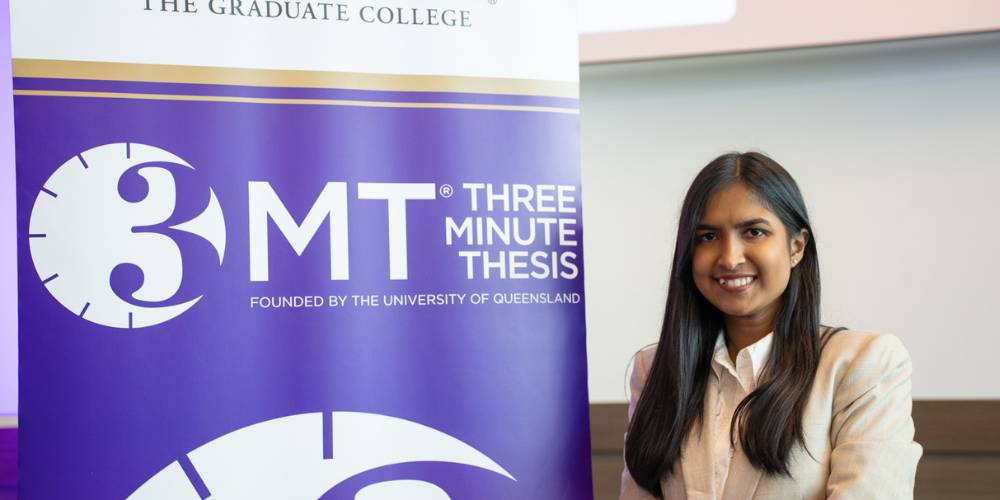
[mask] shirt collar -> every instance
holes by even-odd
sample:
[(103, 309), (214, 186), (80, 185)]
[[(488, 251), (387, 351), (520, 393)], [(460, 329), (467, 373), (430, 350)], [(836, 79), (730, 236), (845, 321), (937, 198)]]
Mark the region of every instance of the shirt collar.
[(744, 363), (749, 363), (754, 383), (758, 379), (763, 368), (769, 359), (773, 337), (773, 332), (766, 335), (753, 344), (738, 352), (735, 366), (729, 355), (725, 338), (724, 332), (720, 331), (717, 337), (712, 360), (712, 368), (717, 377), (721, 378), (722, 370), (726, 370), (742, 382), (749, 382), (742, 380), (739, 368), (744, 368)]

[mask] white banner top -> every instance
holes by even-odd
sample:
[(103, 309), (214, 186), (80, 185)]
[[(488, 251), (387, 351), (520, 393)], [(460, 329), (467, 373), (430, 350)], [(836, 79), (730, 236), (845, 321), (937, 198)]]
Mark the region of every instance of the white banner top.
[[(11, 0), (14, 59), (55, 60), (282, 70), (328, 71), (377, 74), (430, 75), (578, 82), (578, 45), (574, 22), (565, 22), (566, 12), (576, 12), (576, 0), (402, 0), (382, 1), (170, 0), (104, 0), (92, 3), (74, 0)], [(520, 26), (516, 36), (511, 36), (511, 25)]]

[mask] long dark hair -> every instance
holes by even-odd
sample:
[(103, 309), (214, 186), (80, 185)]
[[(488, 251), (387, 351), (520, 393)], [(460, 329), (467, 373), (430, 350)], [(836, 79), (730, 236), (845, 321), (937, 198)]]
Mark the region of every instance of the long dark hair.
[(819, 314), (820, 300), (820, 279), (815, 239), (803, 199), (795, 181), (785, 169), (765, 154), (750, 152), (723, 154), (702, 169), (687, 192), (681, 212), (671, 273), (664, 321), (654, 360), (630, 423), (625, 448), (626, 464), (636, 483), (660, 499), (660, 479), (675, 472), (686, 436), (703, 420), (703, 405), (716, 338), (724, 324), (722, 314), (699, 293), (693, 280), (692, 265), (696, 227), (711, 196), (719, 190), (737, 183), (743, 184), (780, 219), (790, 237), (806, 229), (808, 237), (801, 261), (791, 271), (788, 285), (781, 297), (781, 307), (776, 317), (769, 361), (761, 374), (760, 385), (736, 407), (730, 429), (730, 439), (738, 440), (751, 464), (769, 474), (789, 475), (790, 453), (795, 444), (804, 444), (802, 418), (821, 353)]

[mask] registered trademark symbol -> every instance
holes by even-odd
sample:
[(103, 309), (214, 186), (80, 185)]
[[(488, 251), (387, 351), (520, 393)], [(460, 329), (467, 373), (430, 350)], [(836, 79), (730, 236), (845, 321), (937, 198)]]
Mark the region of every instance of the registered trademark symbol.
[(454, 191), (452, 186), (448, 184), (444, 184), (440, 186), (439, 191), (440, 195), (444, 198), (449, 198), (453, 195)]

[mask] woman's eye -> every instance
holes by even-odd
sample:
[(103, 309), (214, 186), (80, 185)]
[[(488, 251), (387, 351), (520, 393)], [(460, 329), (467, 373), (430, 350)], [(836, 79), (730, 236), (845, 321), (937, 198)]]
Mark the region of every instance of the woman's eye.
[(747, 235), (753, 238), (760, 238), (766, 236), (767, 232), (765, 230), (757, 228), (749, 228), (745, 231)]
[(703, 233), (696, 236), (696, 241), (698, 242), (702, 242), (711, 241), (716, 239), (716, 237), (714, 233)]

